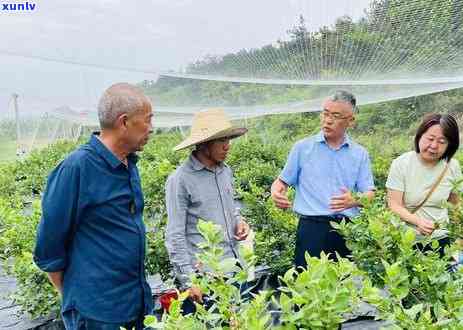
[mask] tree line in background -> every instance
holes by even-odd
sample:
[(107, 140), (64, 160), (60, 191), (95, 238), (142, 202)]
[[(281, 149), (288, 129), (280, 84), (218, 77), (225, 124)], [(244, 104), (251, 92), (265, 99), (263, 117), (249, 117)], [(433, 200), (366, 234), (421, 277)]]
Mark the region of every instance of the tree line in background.
[(317, 31), (309, 31), (304, 17), (301, 15), (296, 26), (288, 30), (288, 40), (279, 40), (274, 44), (224, 55), (210, 55), (187, 66), (187, 73), (206, 74), (233, 77), (247, 77), (301, 79), (314, 80), (336, 78), (344, 79), (359, 78), (400, 76), (400, 72), (424, 72), (435, 71), (445, 75), (460, 68), (461, 57), (451, 58), (448, 54), (462, 50), (461, 35), (463, 31), (463, 2), (459, 0), (374, 0), (359, 21), (354, 21), (348, 16), (338, 17), (332, 27), (324, 26)]

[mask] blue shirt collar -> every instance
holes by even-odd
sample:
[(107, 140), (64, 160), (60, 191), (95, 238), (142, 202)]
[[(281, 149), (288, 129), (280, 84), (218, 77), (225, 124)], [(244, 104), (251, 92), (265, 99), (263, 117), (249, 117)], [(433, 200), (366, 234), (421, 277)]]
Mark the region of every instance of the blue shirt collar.
[[(91, 136), (89, 143), (90, 146), (109, 164), (112, 168), (116, 168), (122, 165), (124, 165), (100, 140), (98, 137), (101, 134), (98, 132), (94, 132)], [(130, 153), (127, 157), (128, 161), (135, 163), (138, 161), (138, 157), (135, 153)]]
[[(323, 131), (321, 131), (316, 135), (315, 140), (320, 143), (324, 143), (327, 144), (326, 139), (323, 133)], [(345, 133), (342, 144), (341, 144), (340, 148), (344, 146), (350, 146), (351, 144), (351, 140), (348, 134), (346, 133)]]

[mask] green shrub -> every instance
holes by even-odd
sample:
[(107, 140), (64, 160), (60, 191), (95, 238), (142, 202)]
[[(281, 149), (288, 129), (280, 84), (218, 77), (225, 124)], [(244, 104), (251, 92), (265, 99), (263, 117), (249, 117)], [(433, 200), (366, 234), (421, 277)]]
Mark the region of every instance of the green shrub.
[[(453, 249), (448, 249), (446, 258), (441, 258), (438, 251), (438, 242), (429, 238), (420, 242), (431, 247), (429, 251), (423, 252), (415, 247), (417, 242), (415, 231), (403, 225), (403, 221), (387, 210), (383, 199), (384, 195), (380, 192), (375, 200), (362, 210), (361, 216), (339, 224), (332, 224), (346, 237), (347, 245), (352, 252), (353, 260), (375, 286), (386, 289), (388, 297), (379, 296), (374, 290), (366, 294), (368, 300), (378, 307), (381, 318), (391, 321), (395, 328), (446, 329), (454, 329), (463, 315), (463, 296), (459, 296), (454, 293), (463, 291), (462, 271), (451, 273), (447, 270), (451, 267), (450, 253)], [(459, 226), (455, 226), (461, 231), (461, 221)]]
[(19, 256), (15, 256), (12, 272), (16, 279), (17, 283), (17, 290), (12, 296), (14, 300), (21, 308), (25, 312), (29, 313), (32, 318), (36, 318), (42, 316), (47, 316), (51, 314), (59, 315), (60, 298), (58, 293), (48, 280), (47, 274), (43, 272), (34, 264), (32, 254), (28, 252), (24, 252)]

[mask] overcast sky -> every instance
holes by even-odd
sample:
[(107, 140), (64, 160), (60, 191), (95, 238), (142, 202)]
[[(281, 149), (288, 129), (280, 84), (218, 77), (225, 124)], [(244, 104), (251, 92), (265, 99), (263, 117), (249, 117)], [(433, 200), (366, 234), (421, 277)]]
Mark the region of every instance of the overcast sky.
[[(29, 110), (42, 111), (47, 108), (66, 104), (78, 107), (92, 107), (104, 88), (115, 82), (122, 81), (136, 82), (145, 79), (156, 79), (156, 72), (170, 70), (179, 71), (191, 62), (210, 54), (220, 55), (246, 48), (255, 48), (287, 38), (287, 30), (296, 24), (298, 15), (303, 14), (311, 31), (323, 25), (331, 25), (337, 17), (348, 15), (356, 19), (361, 16), (371, 0), (171, 0), (143, 0), (139, 1), (105, 0), (30, 0), (24, 1), (0, 0), (0, 4), (9, 3), (32, 3), (36, 5), (34, 11), (0, 11), (0, 62), (1, 66), (0, 81), (0, 111), (7, 111), (9, 95), (14, 92), (20, 93), (20, 104)], [(154, 73), (138, 73), (94, 68), (53, 62), (54, 58), (66, 62), (95, 64), (110, 67), (132, 68)]]

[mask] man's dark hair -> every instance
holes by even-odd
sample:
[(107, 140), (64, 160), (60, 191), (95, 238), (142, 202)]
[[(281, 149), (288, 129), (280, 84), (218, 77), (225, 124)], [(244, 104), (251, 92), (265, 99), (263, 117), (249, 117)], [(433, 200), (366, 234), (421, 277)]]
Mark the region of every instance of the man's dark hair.
[(356, 111), (356, 100), (355, 96), (351, 93), (347, 91), (343, 90), (337, 90), (328, 98), (330, 101), (337, 102), (346, 102), (352, 105), (352, 109), (355, 113)]

